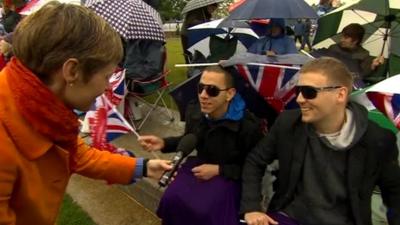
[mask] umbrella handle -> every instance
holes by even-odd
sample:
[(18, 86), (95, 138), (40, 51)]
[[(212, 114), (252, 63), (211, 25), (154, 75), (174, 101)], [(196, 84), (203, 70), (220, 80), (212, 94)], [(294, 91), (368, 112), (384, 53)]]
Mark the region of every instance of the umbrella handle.
[(381, 55), (382, 57), (384, 50), (384, 49), (386, 45), (389, 34), (389, 30), (391, 29), (391, 25), (392, 21), (393, 21), (397, 18), (396, 17), (392, 15), (387, 15), (389, 16), (385, 16), (385, 18), (384, 18), (387, 23), (387, 27), (383, 38), (383, 44), (381, 52), (380, 56)]

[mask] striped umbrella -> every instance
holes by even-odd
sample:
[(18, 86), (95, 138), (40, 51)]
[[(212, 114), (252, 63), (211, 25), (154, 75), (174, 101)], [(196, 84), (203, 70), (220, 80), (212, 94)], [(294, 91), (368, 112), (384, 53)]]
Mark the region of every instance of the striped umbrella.
[(369, 51), (372, 56), (378, 56), (382, 55), (388, 59), (389, 66), (388, 69), (390, 75), (396, 74), (400, 73), (400, 0), (360, 0), (352, 4), (339, 8), (332, 12), (320, 18), (318, 22), (318, 27), (314, 41), (314, 48), (323, 48), (339, 42), (340, 38), (340, 33), (344, 27), (352, 23), (360, 23), (365, 29), (366, 33), (362, 42), (362, 46)]
[(127, 40), (137, 39), (141, 39), (161, 41), (165, 42), (165, 36), (162, 27), (162, 22), (158, 12), (142, 0), (87, 0), (84, 5), (95, 11), (98, 15), (102, 17), (123, 37)]

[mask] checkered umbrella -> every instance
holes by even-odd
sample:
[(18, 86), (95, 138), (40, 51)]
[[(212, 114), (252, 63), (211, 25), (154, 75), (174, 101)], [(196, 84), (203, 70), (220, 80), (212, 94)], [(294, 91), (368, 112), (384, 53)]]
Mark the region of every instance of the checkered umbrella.
[(190, 11), (210, 5), (224, 1), (225, 0), (190, 0), (185, 6), (182, 11), (182, 14), (185, 14)]
[(159, 13), (154, 9), (143, 1), (141, 0), (88, 0), (85, 4), (87, 7), (93, 10), (107, 21), (121, 36), (127, 40), (136, 39), (143, 39), (161, 41), (165, 42), (165, 36), (162, 27), (162, 22)]

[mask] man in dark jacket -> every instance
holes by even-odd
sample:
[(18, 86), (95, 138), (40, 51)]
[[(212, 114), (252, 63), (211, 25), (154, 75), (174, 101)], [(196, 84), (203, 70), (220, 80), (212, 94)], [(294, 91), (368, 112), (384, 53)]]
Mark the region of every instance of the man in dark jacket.
[[(163, 221), (164, 225), (233, 225), (239, 223), (239, 202), (242, 168), (246, 155), (263, 136), (257, 119), (250, 113), (245, 110), (245, 104), (234, 87), (232, 76), (218, 65), (204, 69), (198, 87), (198, 98), (200, 104), (192, 105), (187, 109), (186, 118), (185, 134), (194, 133), (198, 139), (196, 147), (197, 156), (188, 159), (179, 171), (177, 176), (166, 190), (161, 200), (157, 214)], [(143, 148), (150, 151), (159, 150), (163, 152), (171, 152), (175, 151), (179, 141), (182, 137), (171, 137), (162, 139), (155, 136), (142, 136), (139, 141)]]
[[(398, 154), (395, 135), (389, 131), (368, 120), (367, 111), (364, 107), (355, 103), (349, 102), (349, 94), (352, 88), (352, 76), (344, 64), (333, 58), (322, 57), (306, 64), (301, 68), (298, 84), (296, 88), (298, 95), (297, 99), (300, 109), (283, 112), (278, 118), (267, 136), (248, 154), (243, 171), (243, 185), (241, 209), (248, 224), (253, 225), (277, 224), (275, 222), (290, 221), (286, 224), (319, 225), (371, 225), (371, 195), (376, 185), (381, 188), (383, 201), (388, 208), (387, 217), (390, 225), (400, 225), (400, 170), (397, 158)], [(261, 197), (260, 182), (267, 164), (276, 159), (279, 161), (279, 170), (275, 193), (269, 205), (267, 214), (261, 210)]]
[(380, 65), (384, 64), (384, 56), (379, 56), (375, 58), (371, 56), (367, 50), (361, 46), (365, 32), (365, 30), (360, 24), (356, 23), (352, 23), (343, 28), (339, 43), (331, 45), (328, 50), (335, 54), (335, 56), (346, 64), (348, 60), (353, 60), (359, 64), (359, 68), (358, 71), (351, 71), (358, 73), (357, 76), (369, 83), (375, 83), (379, 81), (379, 77), (374, 77), (374, 72)]

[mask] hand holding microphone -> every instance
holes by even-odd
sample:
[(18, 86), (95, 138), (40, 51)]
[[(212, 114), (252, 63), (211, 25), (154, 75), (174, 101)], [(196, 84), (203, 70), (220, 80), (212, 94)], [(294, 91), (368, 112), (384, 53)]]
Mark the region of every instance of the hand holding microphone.
[(180, 141), (178, 145), (176, 150), (177, 152), (175, 156), (173, 157), (172, 162), (172, 169), (164, 173), (158, 183), (161, 187), (164, 187), (168, 185), (172, 178), (174, 174), (177, 170), (185, 157), (189, 155), (194, 149), (196, 145), (197, 141), (197, 137), (193, 134), (186, 134)]

